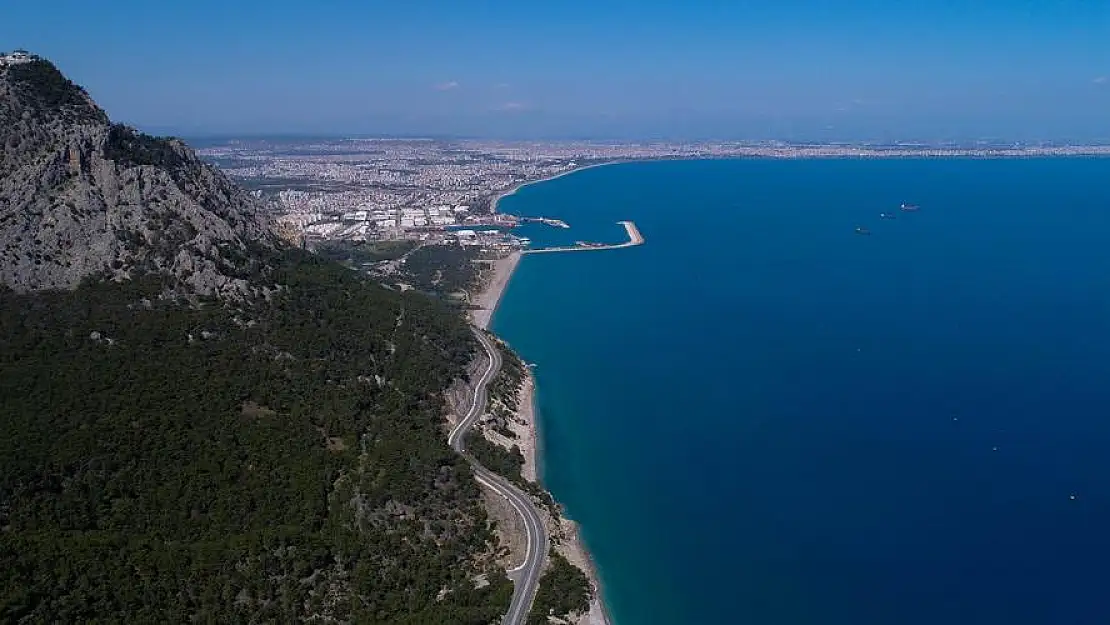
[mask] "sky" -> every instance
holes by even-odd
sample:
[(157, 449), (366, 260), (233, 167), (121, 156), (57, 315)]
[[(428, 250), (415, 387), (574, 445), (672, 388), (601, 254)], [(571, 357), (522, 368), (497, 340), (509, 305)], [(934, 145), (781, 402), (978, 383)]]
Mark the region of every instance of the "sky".
[(1110, 141), (1110, 3), (1105, 0), (810, 0), (638, 0), (482, 1), (199, 0), (160, 2), (145, 0), (0, 0), (0, 49), (21, 47), (51, 59), (116, 118), (145, 130), (190, 136), (279, 134), (467, 136), (502, 138), (731, 139), (934, 141), (983, 139), (1025, 141)]

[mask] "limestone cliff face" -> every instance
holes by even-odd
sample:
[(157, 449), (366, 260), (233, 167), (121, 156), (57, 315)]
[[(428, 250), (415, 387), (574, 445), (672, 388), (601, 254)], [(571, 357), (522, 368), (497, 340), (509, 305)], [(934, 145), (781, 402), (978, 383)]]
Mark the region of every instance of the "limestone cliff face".
[(122, 125), (114, 125), (81, 88), (70, 82), (48, 61), (40, 61), (0, 68), (0, 283), (18, 291), (75, 287), (88, 276), (123, 280), (141, 273), (155, 273), (166, 277), (172, 288), (198, 294), (236, 298), (253, 292), (248, 277), (257, 270), (252, 250), (277, 246), (260, 204), (216, 169), (202, 161), (181, 141), (146, 136)]

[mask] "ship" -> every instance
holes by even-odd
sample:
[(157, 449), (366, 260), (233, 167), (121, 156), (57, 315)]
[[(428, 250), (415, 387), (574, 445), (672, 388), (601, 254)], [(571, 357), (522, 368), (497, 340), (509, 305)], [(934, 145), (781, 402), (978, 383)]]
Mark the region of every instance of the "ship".
[(905, 212), (911, 212), (916, 211), (920, 208), (916, 205), (912, 204), (902, 203), (900, 209)]
[(872, 233), (867, 228), (861, 227), (856, 227), (855, 229), (855, 233), (861, 235), (869, 235)]
[(880, 219), (886, 219), (891, 220), (896, 219), (896, 215), (893, 213), (887, 213), (885, 212), (880, 214)]

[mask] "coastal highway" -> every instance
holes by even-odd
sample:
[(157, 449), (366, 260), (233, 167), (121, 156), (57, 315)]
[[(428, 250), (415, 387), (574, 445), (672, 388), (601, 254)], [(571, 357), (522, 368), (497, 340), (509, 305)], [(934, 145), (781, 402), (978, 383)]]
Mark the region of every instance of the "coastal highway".
[(481, 329), (473, 328), (474, 333), (489, 356), (489, 364), (475, 385), (469, 410), (450, 432), (448, 442), (453, 449), (464, 456), (470, 463), (478, 481), (495, 492), (507, 501), (521, 517), (526, 531), (527, 547), (524, 563), (509, 572), (514, 581), (514, 591), (509, 609), (502, 621), (503, 625), (521, 625), (525, 622), (536, 592), (548, 545), (546, 529), (537, 510), (529, 497), (505, 479), (482, 466), (465, 451), (465, 435), (485, 410), (488, 398), (488, 385), (497, 374), (502, 364), (501, 353), (491, 340)]

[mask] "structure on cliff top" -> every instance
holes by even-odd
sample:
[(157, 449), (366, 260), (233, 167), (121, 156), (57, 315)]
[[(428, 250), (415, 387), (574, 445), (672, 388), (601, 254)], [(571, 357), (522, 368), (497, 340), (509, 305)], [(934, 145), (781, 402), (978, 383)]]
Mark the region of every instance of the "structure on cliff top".
[(0, 53), (0, 66), (17, 65), (17, 64), (28, 63), (36, 59), (36, 57), (25, 50), (19, 49), (9, 53), (8, 52)]

